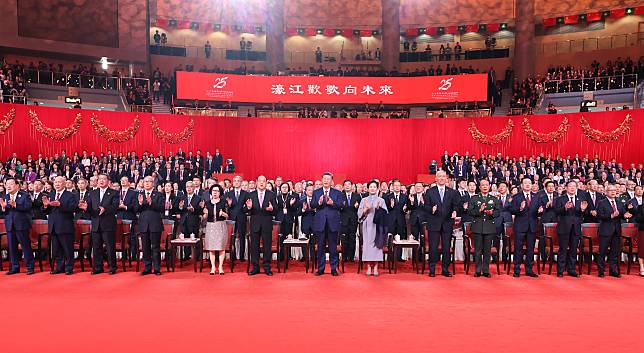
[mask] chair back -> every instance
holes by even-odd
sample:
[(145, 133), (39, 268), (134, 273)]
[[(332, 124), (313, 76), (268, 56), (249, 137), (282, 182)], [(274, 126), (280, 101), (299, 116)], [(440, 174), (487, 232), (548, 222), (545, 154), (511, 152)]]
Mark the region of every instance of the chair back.
[[(272, 227), (272, 241), (271, 248), (273, 252), (277, 252), (279, 248), (280, 228), (281, 221), (273, 220)], [(264, 246), (263, 243), (262, 246)]]
[[(33, 246), (37, 245), (40, 235), (48, 233), (48, 220), (37, 219), (32, 221), (32, 227), (30, 233), (30, 239)], [(43, 248), (47, 247), (47, 239), (45, 239), (41, 245)]]
[[(74, 240), (76, 244), (80, 244), (81, 240), (81, 235), (85, 233), (85, 234), (89, 234), (91, 231), (91, 221), (89, 220), (77, 220), (75, 223), (75, 240)], [(89, 247), (89, 242), (91, 238), (89, 235), (85, 238), (84, 246), (87, 245), (86, 249), (90, 248)]]
[(163, 250), (167, 250), (169, 247), (169, 239), (172, 235), (173, 233), (174, 221), (169, 219), (163, 219), (163, 231), (161, 232), (160, 241), (160, 249)]
[(599, 245), (599, 236), (598, 232), (599, 228), (599, 223), (582, 223), (581, 225), (582, 235), (590, 238), (593, 242), (595, 244)]
[(425, 254), (429, 254), (430, 253), (429, 240), (428, 232), (428, 228), (427, 226), (428, 222), (423, 222), (422, 225), (423, 234), (424, 240), (423, 249)]
[[(637, 240), (637, 236), (639, 229), (639, 225), (636, 223), (622, 223), (621, 226), (621, 235), (624, 237), (629, 237), (635, 241), (636, 242)], [(634, 243), (634, 247), (635, 245), (636, 243)]]
[(228, 240), (228, 248), (225, 250), (231, 250), (234, 241), (233, 237), (234, 233), (235, 225), (236, 222), (232, 220), (226, 220), (226, 224)]
[(504, 225), (504, 230), (505, 234), (509, 239), (512, 243), (514, 241), (514, 237), (515, 237), (513, 229), (513, 222), (505, 222)]
[(5, 221), (4, 219), (0, 219), (0, 233), (6, 233), (6, 228)]
[(464, 235), (465, 235), (471, 238), (472, 234), (472, 222), (465, 222), (463, 223), (464, 229)]
[(557, 223), (543, 223), (543, 232), (544, 236), (551, 239), (553, 245), (558, 245), (558, 242)]

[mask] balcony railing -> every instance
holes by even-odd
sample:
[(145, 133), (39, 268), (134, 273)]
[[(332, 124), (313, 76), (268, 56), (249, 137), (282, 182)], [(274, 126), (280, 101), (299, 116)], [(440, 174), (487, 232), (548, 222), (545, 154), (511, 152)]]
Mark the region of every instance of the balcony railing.
[(539, 43), (535, 49), (537, 55), (552, 55), (599, 50), (622, 48), (644, 44), (639, 40), (642, 36), (643, 32), (636, 32), (634, 33), (620, 34), (601, 37), (586, 38)]
[(28, 69), (24, 71), (25, 82), (58, 86), (86, 88), (93, 89), (116, 90), (122, 90), (129, 86), (145, 86), (149, 92), (150, 86), (149, 79), (145, 78), (127, 77), (118, 77), (102, 75), (88, 75), (72, 73), (46, 71), (40, 70), (30, 70)]
[(6, 103), (23, 104), (27, 104), (27, 96), (13, 95), (0, 95), (1, 99), (0, 102)]
[(442, 116), (447, 118), (460, 117), (482, 117), (491, 115), (491, 109), (471, 109), (469, 110), (428, 110), (426, 114), (426, 118), (437, 118)]
[(214, 109), (204, 108), (182, 107), (173, 107), (173, 114), (191, 115), (198, 116), (207, 116), (224, 117), (222, 116), (230, 117), (234, 117), (238, 115), (238, 111), (235, 109)]
[(627, 88), (634, 88), (637, 86), (638, 78), (637, 74), (630, 74), (628, 75), (602, 76), (600, 77), (585, 77), (573, 79), (559, 80), (547, 80), (544, 84), (545, 94), (555, 93), (580, 92), (587, 91), (605, 90)]

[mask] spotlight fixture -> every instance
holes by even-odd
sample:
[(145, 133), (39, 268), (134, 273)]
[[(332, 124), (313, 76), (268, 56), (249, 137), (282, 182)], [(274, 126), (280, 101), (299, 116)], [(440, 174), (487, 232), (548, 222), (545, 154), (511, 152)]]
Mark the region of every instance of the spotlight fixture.
[(500, 29), (502, 30), (506, 30), (508, 28), (508, 24), (506, 23), (501, 23), (500, 25)]
[(478, 29), (479, 32), (486, 32), (487, 30), (487, 25), (485, 24), (479, 24)]
[(305, 29), (303, 28), (299, 28), (298, 27), (297, 32), (300, 35), (304, 35), (305, 33)]
[(216, 31), (220, 31), (221, 29), (221, 24), (214, 24), (213, 26), (213, 30)]
[(625, 13), (626, 15), (630, 15), (634, 14), (634, 8), (626, 8)]
[(379, 31), (377, 30), (373, 30), (372, 33), (373, 36), (375, 36), (379, 35)]
[(191, 22), (190, 24), (190, 28), (193, 30), (198, 30), (199, 28), (199, 23), (197, 22)]
[(556, 23), (559, 24), (564, 24), (564, 17), (557, 17), (556, 19)]
[(578, 17), (579, 21), (582, 22), (586, 21), (587, 19), (587, 15), (585, 14), (579, 14)]
[(355, 36), (359, 36), (360, 34), (360, 30), (354, 29), (353, 31), (353, 35)]
[(324, 30), (323, 28), (319, 28), (316, 30), (316, 34), (321, 35), (323, 34)]
[(169, 22), (169, 26), (173, 28), (176, 28), (177, 26), (177, 20), (173, 19), (172, 18)]
[(610, 13), (611, 14), (609, 10), (605, 11), (602, 12), (604, 18), (610, 17)]
[(342, 30), (340, 29), (335, 29), (335, 35), (340, 35), (342, 34)]
[(438, 27), (437, 30), (437, 34), (440, 35), (444, 35), (445, 33), (445, 28), (443, 27)]

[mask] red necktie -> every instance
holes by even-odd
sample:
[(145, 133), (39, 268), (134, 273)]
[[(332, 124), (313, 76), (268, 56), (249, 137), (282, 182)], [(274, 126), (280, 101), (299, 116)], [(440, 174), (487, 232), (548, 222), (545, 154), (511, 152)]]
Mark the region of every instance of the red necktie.
[(614, 200), (611, 200), (611, 204), (613, 212), (616, 212), (617, 210), (616, 205)]

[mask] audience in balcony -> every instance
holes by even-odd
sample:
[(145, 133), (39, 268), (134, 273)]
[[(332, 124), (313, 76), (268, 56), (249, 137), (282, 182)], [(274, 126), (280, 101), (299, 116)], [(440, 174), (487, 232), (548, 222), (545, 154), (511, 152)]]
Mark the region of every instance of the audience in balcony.
[(635, 87), (644, 74), (644, 57), (640, 57), (639, 61), (636, 63), (629, 57), (623, 59), (619, 57), (614, 61), (608, 61), (604, 66), (594, 60), (589, 67), (575, 67), (571, 65), (567, 65), (553, 66), (548, 69), (545, 84), (545, 93), (562, 93), (627, 88)]

